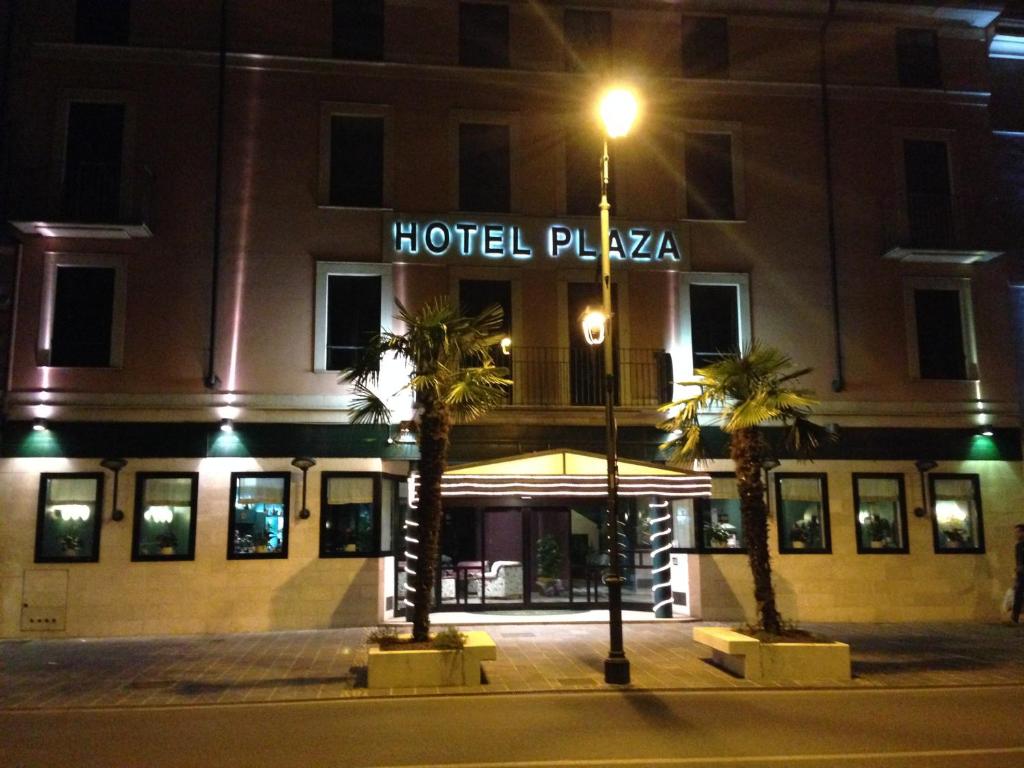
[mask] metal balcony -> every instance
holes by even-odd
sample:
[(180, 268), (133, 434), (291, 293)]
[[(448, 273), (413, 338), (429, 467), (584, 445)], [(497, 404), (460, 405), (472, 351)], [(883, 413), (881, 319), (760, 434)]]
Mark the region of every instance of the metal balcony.
[[(604, 375), (603, 354), (600, 347), (530, 347), (514, 346), (508, 361), (514, 383), (509, 399), (509, 405), (562, 407), (581, 406), (604, 406)], [(656, 349), (616, 349), (617, 382), (616, 405), (626, 407), (655, 407), (671, 399), (673, 380), (671, 358), (667, 351)]]
[(915, 193), (906, 192), (886, 197), (882, 202), (881, 219), (883, 223), (884, 257), (901, 261), (968, 264), (988, 261), (1000, 255), (1001, 251), (992, 249), (992, 236), (987, 208), (980, 201), (954, 195)]

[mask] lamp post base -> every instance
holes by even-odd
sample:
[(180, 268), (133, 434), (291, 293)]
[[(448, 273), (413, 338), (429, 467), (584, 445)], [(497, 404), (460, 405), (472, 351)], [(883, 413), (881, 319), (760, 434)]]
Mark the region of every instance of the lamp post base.
[(610, 657), (606, 658), (604, 664), (605, 682), (609, 684), (620, 685), (625, 685), (630, 683), (630, 663), (628, 659), (623, 656), (621, 657)]

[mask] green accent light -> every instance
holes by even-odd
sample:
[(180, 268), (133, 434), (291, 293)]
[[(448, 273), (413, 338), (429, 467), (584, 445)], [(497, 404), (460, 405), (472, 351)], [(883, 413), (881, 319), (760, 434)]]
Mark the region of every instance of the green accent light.
[(983, 434), (978, 434), (972, 437), (970, 446), (968, 450), (968, 458), (972, 460), (1000, 460), (1002, 457), (995, 441), (991, 436)]

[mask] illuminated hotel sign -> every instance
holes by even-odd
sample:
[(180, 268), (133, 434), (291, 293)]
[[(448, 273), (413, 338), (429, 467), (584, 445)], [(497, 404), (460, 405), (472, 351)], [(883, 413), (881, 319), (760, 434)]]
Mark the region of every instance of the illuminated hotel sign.
[[(385, 223), (385, 252), (392, 261), (465, 261), (511, 265), (517, 263), (534, 266), (569, 266), (598, 261), (600, 255), (600, 243), (597, 222), (567, 221), (549, 221), (529, 218), (489, 217), (476, 220), (431, 218), (397, 215)], [(609, 253), (611, 260), (627, 264), (679, 269), (686, 267), (682, 246), (684, 242), (680, 228), (617, 222), (610, 230)]]

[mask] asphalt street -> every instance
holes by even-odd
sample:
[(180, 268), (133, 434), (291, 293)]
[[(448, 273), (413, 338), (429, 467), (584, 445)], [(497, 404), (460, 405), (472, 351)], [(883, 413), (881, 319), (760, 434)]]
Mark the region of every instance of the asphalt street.
[(145, 708), (62, 709), (0, 712), (0, 765), (32, 768), (59, 766), (297, 766), (467, 768), (566, 766), (741, 766), (745, 768), (900, 766), (915, 768), (1020, 768), (1024, 763), (1024, 685), (917, 689), (754, 690), (687, 692), (619, 691), (340, 700), (336, 701)]

